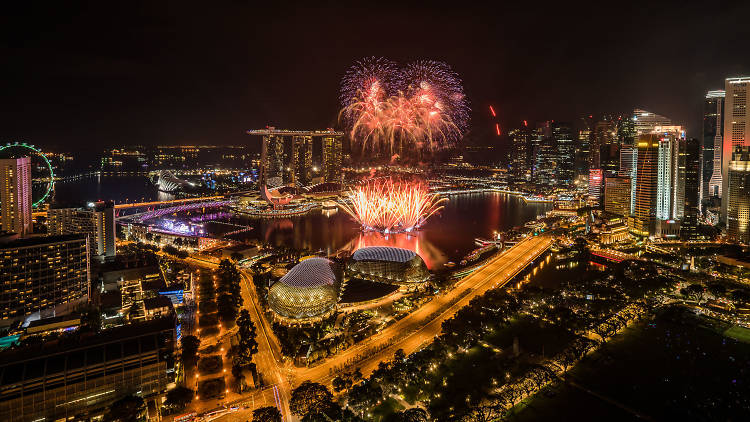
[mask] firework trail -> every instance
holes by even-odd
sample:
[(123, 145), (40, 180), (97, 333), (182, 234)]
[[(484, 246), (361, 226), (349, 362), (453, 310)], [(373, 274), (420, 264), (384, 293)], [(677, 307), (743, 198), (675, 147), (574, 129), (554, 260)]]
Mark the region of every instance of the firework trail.
[(342, 106), (340, 118), (349, 128), (350, 138), (364, 150), (379, 150), (386, 149), (393, 154), (396, 145), (412, 146), (420, 150), (424, 148), (432, 150), (447, 146), (459, 139), (467, 127), (469, 110), (459, 77), (447, 64), (434, 61), (418, 61), (398, 70), (395, 63), (381, 58), (368, 58), (354, 64), (342, 80), (340, 98)]
[(426, 186), (421, 183), (404, 181), (395, 181), (390, 178), (371, 179), (371, 180), (351, 188), (346, 196), (350, 203), (340, 204), (341, 208), (360, 224), (364, 230), (373, 230), (387, 233), (402, 232), (410, 232), (422, 226), (430, 216), (442, 209), (442, 202), (446, 200), (429, 193)]

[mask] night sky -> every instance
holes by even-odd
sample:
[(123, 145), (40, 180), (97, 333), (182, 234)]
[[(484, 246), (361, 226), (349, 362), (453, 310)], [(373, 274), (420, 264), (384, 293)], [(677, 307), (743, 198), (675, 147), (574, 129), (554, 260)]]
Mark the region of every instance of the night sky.
[(287, 5), (273, 10), (272, 2), (228, 1), (190, 5), (186, 2), (102, 2), (29, 6), (6, 1), (0, 14), (0, 56), (3, 62), (0, 78), (0, 141), (25, 140), (38, 145), (74, 152), (128, 144), (243, 144), (251, 142), (244, 130), (271, 125), (283, 128), (320, 129), (337, 124), (339, 79), (354, 61), (365, 56), (383, 56), (404, 63), (420, 58), (446, 61), (461, 75), (473, 109), (473, 134), (488, 133), (487, 105), (494, 104), (506, 129), (521, 119), (536, 121), (551, 119), (572, 121), (585, 114), (642, 107), (687, 125), (690, 136), (700, 136), (702, 98), (706, 90), (723, 88), (724, 77), (750, 75), (750, 2), (678, 2), (601, 2), (579, 7), (562, 1), (551, 7), (537, 2), (494, 1), (491, 6), (455, 1), (442, 6), (432, 1), (406, 8), (395, 3), (313, 2), (316, 7)]

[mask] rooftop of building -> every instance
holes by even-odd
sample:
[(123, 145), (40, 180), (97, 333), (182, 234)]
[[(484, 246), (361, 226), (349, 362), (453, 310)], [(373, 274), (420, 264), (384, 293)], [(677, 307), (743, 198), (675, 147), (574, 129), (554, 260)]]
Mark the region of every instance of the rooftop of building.
[(5, 242), (0, 241), (0, 250), (5, 249), (29, 247), (47, 244), (66, 242), (78, 240), (86, 240), (86, 234), (67, 234), (63, 235), (43, 236), (34, 236), (12, 240)]
[(0, 353), (0, 368), (21, 362), (41, 358), (52, 355), (69, 352), (74, 350), (89, 348), (110, 343), (123, 342), (130, 339), (169, 330), (175, 330), (175, 318), (171, 316), (116, 327), (96, 333), (92, 332), (77, 333), (80, 337), (74, 341), (52, 341), (35, 344), (20, 348), (7, 350)]
[(410, 250), (395, 247), (377, 246), (373, 246), (371, 247), (366, 247), (356, 250), (352, 256), (352, 259), (356, 261), (376, 261), (399, 262), (404, 263), (409, 261), (418, 255)]
[(309, 258), (297, 264), (285, 275), (277, 282), (287, 286), (302, 288), (310, 288), (328, 285), (333, 285), (336, 281), (336, 277), (333, 270), (333, 262), (325, 258), (317, 257)]
[(143, 299), (144, 307), (147, 310), (159, 309), (167, 307), (172, 307), (172, 303), (170, 299), (166, 296), (160, 296), (162, 295), (151, 298)]

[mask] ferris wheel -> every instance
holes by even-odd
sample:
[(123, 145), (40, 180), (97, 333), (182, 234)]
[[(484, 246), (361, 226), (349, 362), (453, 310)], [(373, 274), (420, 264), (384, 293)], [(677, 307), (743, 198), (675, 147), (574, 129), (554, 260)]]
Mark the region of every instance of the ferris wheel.
[(54, 188), (54, 181), (55, 177), (53, 167), (47, 156), (38, 148), (33, 145), (21, 142), (14, 142), (0, 145), (0, 158), (18, 158), (27, 156), (31, 158), (32, 172), (32, 206), (35, 208), (46, 201)]

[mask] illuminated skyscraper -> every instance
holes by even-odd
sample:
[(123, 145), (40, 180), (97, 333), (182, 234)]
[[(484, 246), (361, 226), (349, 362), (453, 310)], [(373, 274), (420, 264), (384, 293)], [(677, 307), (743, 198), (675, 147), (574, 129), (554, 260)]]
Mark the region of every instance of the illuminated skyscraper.
[(725, 95), (725, 91), (721, 90), (716, 90), (707, 92), (704, 104), (703, 133), (703, 158), (702, 163), (703, 167), (702, 171), (703, 185), (702, 194), (704, 197), (715, 196), (721, 196), (722, 176), (721, 172), (722, 162), (722, 154), (721, 154), (723, 134), (723, 123)]
[[(725, 92), (726, 90), (724, 125), (722, 147), (722, 186), (726, 186), (728, 181), (729, 173), (729, 163), (732, 158), (732, 152), (737, 147), (750, 146), (750, 111), (748, 108), (748, 98), (750, 95), (750, 77), (739, 77), (725, 79)], [(728, 198), (723, 194), (721, 205), (721, 221), (727, 221), (727, 214)]]
[(343, 179), (342, 162), (342, 138), (339, 134), (335, 136), (325, 136), (322, 138), (323, 162), (323, 180), (327, 183), (342, 183)]
[(94, 219), (96, 230), (96, 243), (97, 247), (96, 254), (103, 259), (116, 257), (116, 232), (115, 209), (113, 201), (102, 201), (96, 203), (94, 207)]
[(656, 200), (658, 173), (658, 164), (659, 142), (660, 136), (656, 134), (645, 134), (639, 136), (637, 158), (635, 204), (632, 221), (630, 225), (630, 230), (634, 233), (643, 236), (647, 236), (654, 233), (656, 211)]
[(1, 219), (3, 231), (14, 232), (22, 237), (33, 232), (32, 209), (31, 166), (31, 161), (29, 157), (10, 159), (0, 159), (0, 198), (2, 215)]
[[(591, 168), (602, 168), (609, 157), (609, 153), (612, 145), (616, 144), (616, 128), (614, 124), (611, 120), (602, 120), (597, 122), (593, 125), (590, 148), (591, 152), (591, 158), (590, 162)], [(601, 157), (604, 152), (605, 156)]]
[(637, 157), (637, 145), (629, 144), (625, 144), (621, 146), (620, 153), (620, 165), (618, 173), (618, 177), (628, 177), (631, 182), (631, 200), (629, 213), (633, 213), (635, 205), (635, 194), (634, 196), (636, 179)]
[(750, 243), (750, 147), (743, 147), (739, 146), (735, 148), (732, 159), (729, 163), (728, 172), (727, 218), (727, 236), (729, 240), (746, 244)]
[(284, 183), (284, 140), (283, 136), (273, 134), (269, 134), (262, 137), (261, 172), (260, 182), (270, 188), (275, 187), (281, 187)]
[(656, 219), (661, 220), (680, 220), (684, 214), (685, 180), (685, 141), (684, 132), (674, 132), (670, 131), (659, 134), (658, 161), (657, 192)]
[(572, 183), (575, 175), (575, 150), (573, 132), (569, 124), (560, 122), (552, 122), (552, 135), (556, 149), (556, 160), (555, 179), (558, 184), (568, 184)]
[(601, 200), (603, 183), (603, 173), (602, 169), (589, 169), (589, 176), (588, 191), (589, 195), (597, 200)]
[(530, 171), (530, 152), (531, 134), (527, 125), (508, 131), (512, 146), (511, 157), (511, 172), (516, 178), (525, 179)]
[(312, 136), (293, 136), (292, 141), (291, 172), (293, 185), (306, 186), (310, 184), (312, 180), (312, 155), (313, 143)]
[(655, 131), (656, 127), (671, 126), (673, 122), (669, 118), (641, 109), (635, 109), (633, 112), (633, 117), (635, 128), (636, 136), (638, 136), (651, 133)]
[(625, 217), (630, 216), (631, 190), (631, 181), (629, 177), (605, 177), (604, 207), (605, 211)]
[(690, 240), (698, 239), (698, 216), (700, 213), (700, 205), (701, 193), (700, 191), (702, 174), (701, 150), (703, 146), (702, 142), (695, 138), (690, 138), (685, 141), (685, 161), (684, 184), (684, 214), (680, 229), (680, 235), (683, 239)]

